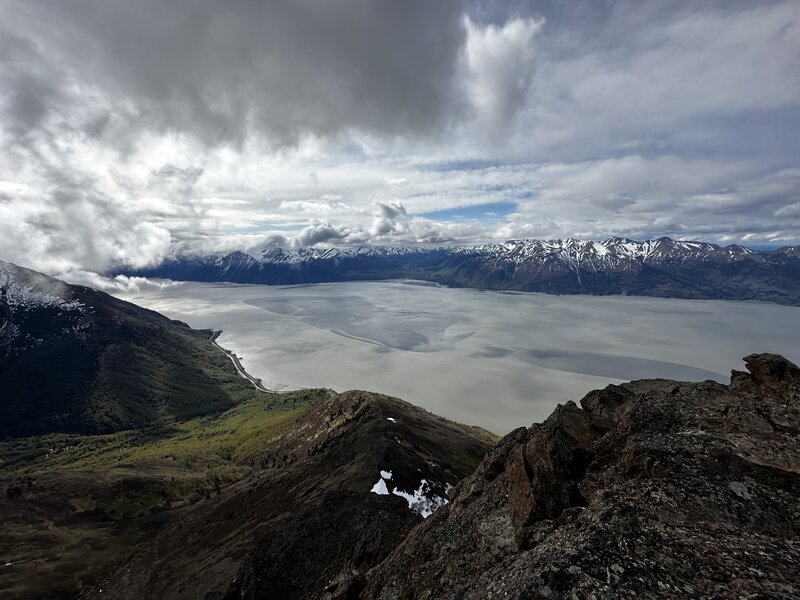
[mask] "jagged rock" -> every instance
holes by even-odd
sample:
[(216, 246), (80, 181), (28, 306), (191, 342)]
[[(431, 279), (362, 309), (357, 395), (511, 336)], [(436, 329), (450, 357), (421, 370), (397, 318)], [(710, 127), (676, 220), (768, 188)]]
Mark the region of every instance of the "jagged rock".
[(774, 390), (780, 394), (800, 391), (800, 369), (779, 355), (764, 353), (762, 354), (752, 354), (744, 358), (745, 362), (753, 380), (757, 384)]
[(586, 502), (577, 487), (592, 456), (591, 446), (609, 426), (608, 420), (603, 417), (598, 417), (579, 409), (572, 401), (558, 407), (554, 413), (543, 425), (532, 425), (526, 444), (515, 447), (511, 452), (505, 466), (509, 484), (509, 506), (519, 549), (527, 546), (526, 531), (531, 524), (538, 521), (555, 518), (566, 508), (585, 506)]
[(455, 488), (452, 501), (415, 529), (387, 559), (368, 573), (362, 599), (595, 598), (794, 598), (800, 595), (800, 408), (798, 367), (778, 355), (760, 354), (745, 358), (749, 373), (734, 373), (730, 387), (713, 382), (685, 383), (657, 380), (631, 382), (590, 393), (581, 401), (582, 410), (572, 403), (559, 407), (545, 423), (511, 433), (490, 452), (475, 473)]

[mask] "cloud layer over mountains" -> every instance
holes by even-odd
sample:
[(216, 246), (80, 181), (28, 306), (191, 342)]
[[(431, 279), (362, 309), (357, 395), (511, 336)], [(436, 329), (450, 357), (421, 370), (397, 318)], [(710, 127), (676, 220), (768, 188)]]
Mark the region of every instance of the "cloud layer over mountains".
[(311, 1), (109, 0), (1, 0), (0, 35), (0, 258), (56, 273), (78, 270), (101, 271), (115, 265), (144, 266), (174, 252), (202, 252), (273, 245), (455, 243), (519, 237), (676, 236), (757, 244), (800, 243), (800, 5), (793, 1), (633, 2), (456, 2)]

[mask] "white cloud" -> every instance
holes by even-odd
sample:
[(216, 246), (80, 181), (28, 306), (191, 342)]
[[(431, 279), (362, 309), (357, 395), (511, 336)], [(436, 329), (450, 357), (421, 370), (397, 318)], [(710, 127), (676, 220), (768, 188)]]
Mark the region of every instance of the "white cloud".
[(535, 72), (537, 52), (535, 45), (535, 38), (545, 21), (531, 18), (512, 18), (501, 27), (493, 24), (482, 26), (474, 23), (467, 15), (463, 21), (467, 32), (465, 48), (466, 68), (467, 72), (465, 84), (479, 124), (485, 134), (493, 138), (506, 137), (508, 127), (514, 122), (518, 111), (525, 105)]
[[(792, 1), (762, 3), (694, 2), (646, 3), (623, 0), (608, 5), (579, 0), (566, 11), (538, 2), (534, 11), (514, 2), (518, 14), (506, 15), (504, 3), (464, 6), (457, 2), (371, 5), (348, 0), (344, 9), (301, 0), (289, 9), (285, 3), (133, 2), (91, 0), (78, 6), (8, 2), (0, 32), (0, 258), (52, 272), (103, 271), (120, 264), (147, 265), (175, 253), (204, 253), (271, 246), (469, 242), (516, 237), (684, 236), (731, 241), (800, 241), (798, 157), (800, 144), (800, 4)], [(502, 202), (512, 213), (487, 220), (427, 218), (426, 213)]]
[(406, 225), (407, 213), (405, 207), (397, 201), (391, 202), (376, 202), (373, 214), (373, 221), (369, 231), (372, 236), (377, 237), (398, 234), (402, 234), (406, 229)]
[(109, 292), (137, 292), (150, 289), (161, 289), (183, 285), (182, 283), (173, 281), (152, 279), (141, 277), (130, 277), (123, 275), (117, 275), (113, 277), (106, 277), (91, 271), (79, 270), (62, 272), (54, 272), (54, 276), (72, 284), (82, 285)]
[(296, 235), (291, 238), (290, 246), (294, 248), (312, 246), (319, 244), (345, 240), (347, 239), (351, 232), (347, 227), (334, 225), (328, 221), (322, 221), (311, 224)]

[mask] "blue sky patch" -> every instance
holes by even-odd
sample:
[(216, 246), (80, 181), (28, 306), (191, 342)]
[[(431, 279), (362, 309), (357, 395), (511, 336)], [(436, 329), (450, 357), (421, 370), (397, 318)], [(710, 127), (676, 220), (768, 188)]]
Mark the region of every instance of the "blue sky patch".
[(422, 213), (416, 213), (416, 216), (421, 216), (432, 220), (445, 221), (456, 221), (475, 220), (488, 221), (499, 220), (507, 215), (516, 211), (517, 207), (516, 203), (510, 202), (494, 202), (446, 209)]

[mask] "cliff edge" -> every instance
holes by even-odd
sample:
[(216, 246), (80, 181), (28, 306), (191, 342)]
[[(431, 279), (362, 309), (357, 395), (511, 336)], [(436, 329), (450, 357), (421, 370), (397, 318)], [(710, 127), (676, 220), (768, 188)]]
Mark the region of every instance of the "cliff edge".
[(748, 372), (733, 371), (730, 385), (649, 380), (614, 385), (589, 393), (580, 403), (561, 404), (544, 423), (511, 432), (485, 458), (474, 473), (455, 487), (449, 503), (416, 528), (381, 564), (370, 571), (360, 597), (386, 600), (406, 598), (676, 598), (680, 597), (797, 598), (800, 591), (800, 369), (779, 355), (759, 354), (745, 357)]

